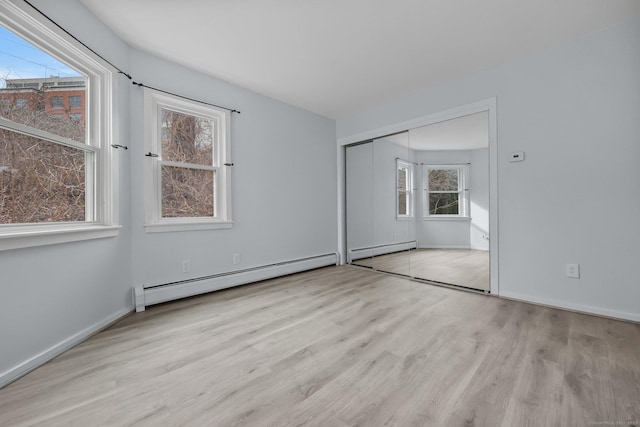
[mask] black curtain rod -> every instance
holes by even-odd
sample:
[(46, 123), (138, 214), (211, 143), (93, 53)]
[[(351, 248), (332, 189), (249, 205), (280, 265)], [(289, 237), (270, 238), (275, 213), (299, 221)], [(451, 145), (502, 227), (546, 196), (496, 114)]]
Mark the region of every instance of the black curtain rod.
[(145, 87), (167, 94), (191, 101), (223, 109), (231, 112), (240, 114), (239, 110), (234, 109), (187, 97), (176, 93), (160, 89), (137, 82), (133, 80), (132, 76), (121, 69), (94, 50), (68, 31), (50, 17), (27, 0), (23, 0), (24, 2), (66, 34), (112, 67), (119, 73), (131, 80), (132, 84), (139, 87)]

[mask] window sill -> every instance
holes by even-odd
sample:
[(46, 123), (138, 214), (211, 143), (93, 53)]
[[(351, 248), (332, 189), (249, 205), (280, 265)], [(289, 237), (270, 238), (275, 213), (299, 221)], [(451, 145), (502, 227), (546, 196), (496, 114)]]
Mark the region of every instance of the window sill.
[(450, 216), (444, 215), (440, 215), (438, 216), (431, 216), (423, 217), (424, 222), (425, 221), (471, 221), (471, 217), (465, 216), (456, 216), (452, 215)]
[(79, 241), (112, 237), (118, 236), (121, 226), (88, 225), (66, 224), (62, 224), (58, 226), (49, 225), (43, 226), (39, 225), (27, 226), (22, 226), (12, 229), (2, 230), (0, 227), (0, 251), (7, 250), (72, 242)]
[(199, 230), (224, 229), (230, 229), (233, 225), (233, 221), (219, 221), (217, 222), (193, 222), (189, 223), (185, 222), (168, 222), (149, 224), (145, 224), (145, 232), (150, 232), (152, 233), (159, 232), (194, 231)]

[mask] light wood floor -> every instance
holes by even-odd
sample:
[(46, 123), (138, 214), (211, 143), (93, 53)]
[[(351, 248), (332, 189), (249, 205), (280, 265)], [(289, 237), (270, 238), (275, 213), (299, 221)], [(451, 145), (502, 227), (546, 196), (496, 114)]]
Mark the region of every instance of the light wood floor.
[(640, 325), (589, 316), (418, 283), (349, 266), (322, 269), (149, 308), (145, 313), (132, 315), (0, 391), (0, 426), (87, 426), (301, 426), (557, 426), (628, 425), (640, 419)]
[(405, 275), (413, 277), (472, 288), (485, 291), (490, 291), (490, 273), (489, 252), (485, 251), (462, 249), (418, 249), (409, 251), (402, 251), (353, 261), (354, 264), (373, 268), (381, 271)]

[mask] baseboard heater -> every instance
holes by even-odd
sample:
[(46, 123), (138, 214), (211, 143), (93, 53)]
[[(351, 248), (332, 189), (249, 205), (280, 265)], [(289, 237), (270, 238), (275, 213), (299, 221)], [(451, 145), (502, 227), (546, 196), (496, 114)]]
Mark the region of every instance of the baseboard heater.
[(339, 255), (335, 253), (326, 254), (281, 262), (252, 268), (185, 280), (162, 284), (139, 286), (134, 288), (134, 300), (137, 313), (143, 311), (147, 306), (237, 286), (273, 278), (326, 266), (339, 264)]
[(408, 242), (403, 242), (379, 245), (354, 249), (349, 250), (347, 254), (347, 262), (350, 263), (354, 260), (397, 252), (405, 250), (416, 249), (417, 247), (417, 241), (406, 241)]

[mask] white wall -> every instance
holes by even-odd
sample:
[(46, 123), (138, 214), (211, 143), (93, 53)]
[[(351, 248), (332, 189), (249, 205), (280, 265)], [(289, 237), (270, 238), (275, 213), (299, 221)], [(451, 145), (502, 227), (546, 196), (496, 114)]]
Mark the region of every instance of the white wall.
[[(543, 50), (434, 88), (416, 92), (380, 106), (337, 120), (337, 137), (343, 138), (497, 96), (498, 157), (499, 261), (500, 294), (507, 296), (631, 319), (640, 320), (640, 293), (635, 266), (640, 256), (640, 228), (637, 223), (640, 213), (640, 79), (640, 18), (580, 38), (571, 42)], [(581, 280), (565, 278), (567, 262), (581, 264)], [(506, 156), (512, 151), (525, 151), (525, 162), (509, 163)]]
[[(129, 205), (129, 152), (119, 149), (120, 163), (120, 220), (123, 227), (119, 237), (4, 251), (0, 252), (0, 347), (0, 384), (37, 364), (39, 355), (46, 359), (88, 329), (94, 328), (125, 314), (132, 308), (130, 284), (131, 266)], [(111, 60), (125, 68), (129, 66), (129, 49), (77, 1), (67, 0), (52, 2), (37, 0), (34, 4)], [(129, 82), (123, 77), (118, 77), (119, 85), (118, 119), (120, 126), (116, 134), (118, 144), (129, 145)]]
[[(232, 186), (233, 229), (151, 233), (144, 232), (143, 175), (144, 156), (143, 137), (143, 92), (135, 87), (131, 94), (132, 181), (133, 285), (159, 284), (248, 268), (305, 257), (335, 252), (337, 245), (336, 202), (335, 121), (307, 112), (133, 49), (131, 59), (131, 74), (145, 84), (240, 110), (242, 114), (233, 114), (231, 121)], [(191, 273), (181, 273), (181, 260), (191, 260)], [(233, 253), (240, 254), (241, 263), (233, 265)]]
[(397, 188), (397, 159), (408, 161), (413, 161), (412, 156), (409, 149), (383, 138), (373, 141), (374, 161), (373, 193), (374, 245), (384, 245), (415, 240), (415, 227), (413, 219), (397, 218), (396, 194)]
[[(120, 75), (117, 143), (129, 146), (129, 151), (120, 150), (120, 217), (123, 227), (120, 237), (0, 252), (1, 287), (0, 310), (0, 385), (27, 369), (36, 365), (105, 322), (120, 317), (132, 309), (131, 290), (134, 285), (163, 283), (316, 255), (335, 252), (337, 246), (336, 199), (335, 122), (129, 48), (107, 29), (78, 0), (38, 1), (36, 5), (88, 45), (134, 76), (137, 81), (188, 96), (239, 109), (243, 113), (232, 117), (233, 199), (234, 225), (232, 229), (165, 233), (144, 233), (143, 172), (144, 167), (142, 91)], [(191, 259), (191, 273), (181, 274), (181, 261)], [(233, 265), (233, 253), (241, 254), (241, 264)]]
[(374, 246), (373, 239), (373, 142), (346, 148), (346, 200), (347, 248), (351, 250), (355, 249), (368, 248)]
[(485, 149), (470, 150), (469, 192), (470, 200), (470, 213), (471, 219), (469, 232), (471, 249), (489, 251), (489, 224), (489, 151), (486, 147)]
[[(415, 219), (398, 219), (396, 215), (396, 159), (411, 161), (413, 156), (411, 150), (382, 138), (369, 143), (346, 148), (347, 248), (353, 249), (407, 242), (415, 240)], [(414, 173), (418, 172), (419, 167), (415, 166)], [(415, 213), (419, 215), (419, 209)]]

